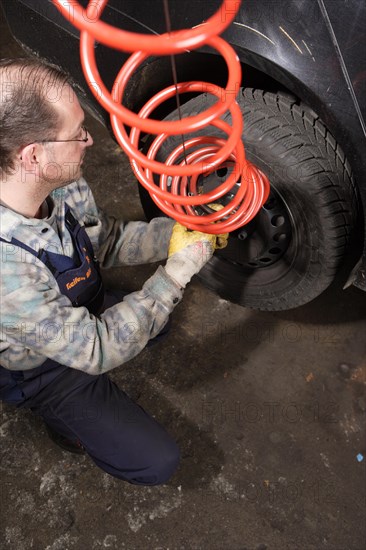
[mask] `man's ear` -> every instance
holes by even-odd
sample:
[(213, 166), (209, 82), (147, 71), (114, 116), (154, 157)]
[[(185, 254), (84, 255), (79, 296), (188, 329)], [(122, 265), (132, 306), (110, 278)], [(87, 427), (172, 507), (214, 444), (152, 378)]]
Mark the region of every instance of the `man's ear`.
[(33, 170), (35, 169), (35, 165), (39, 164), (41, 155), (43, 150), (42, 149), (42, 145), (37, 143), (32, 143), (22, 148), (19, 153), (19, 159), (24, 165), (26, 169)]

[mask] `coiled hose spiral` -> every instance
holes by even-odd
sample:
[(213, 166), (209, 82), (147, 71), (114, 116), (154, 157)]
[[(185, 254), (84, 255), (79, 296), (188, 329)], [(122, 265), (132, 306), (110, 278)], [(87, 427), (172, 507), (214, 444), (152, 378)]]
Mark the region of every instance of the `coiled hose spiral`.
[[(233, 231), (247, 223), (255, 216), (269, 195), (269, 183), (267, 177), (256, 167), (246, 159), (244, 146), (242, 142), (243, 120), (241, 111), (236, 101), (236, 92), (241, 82), (241, 68), (239, 60), (233, 48), (219, 36), (232, 23), (240, 6), (240, 0), (224, 0), (218, 11), (205, 22), (193, 28), (169, 32), (157, 36), (126, 32), (99, 20), (109, 0), (91, 0), (85, 9), (75, 0), (53, 0), (60, 12), (81, 31), (80, 42), (81, 63), (85, 77), (95, 97), (110, 114), (112, 127), (117, 141), (129, 157), (133, 171), (139, 181), (148, 191), (154, 201), (164, 213), (191, 229), (216, 234)], [(150, 55), (171, 56), (204, 46), (210, 46), (224, 58), (228, 69), (228, 80), (225, 88), (206, 82), (197, 81), (177, 83), (162, 90), (151, 98), (137, 114), (123, 106), (124, 93), (130, 78), (136, 70)], [(217, 98), (216, 102), (201, 113), (178, 120), (162, 121), (148, 118), (154, 110), (168, 99), (189, 92), (206, 93)], [(95, 41), (120, 51), (133, 52), (117, 75), (111, 93), (105, 86), (100, 76), (96, 62), (94, 49)], [(230, 166), (226, 180), (208, 193), (203, 193), (200, 179), (224, 167)], [(182, 143), (174, 147), (163, 163), (155, 159), (163, 143), (172, 135), (183, 135)], [(142, 131), (156, 136), (145, 156), (139, 149), (139, 140)], [(193, 134), (210, 125), (227, 135), (226, 139), (210, 135), (205, 136)], [(227, 203), (217, 211), (210, 206), (221, 201)], [(231, 125), (222, 119), (225, 113), (230, 113)], [(131, 128), (127, 134), (126, 126)]]

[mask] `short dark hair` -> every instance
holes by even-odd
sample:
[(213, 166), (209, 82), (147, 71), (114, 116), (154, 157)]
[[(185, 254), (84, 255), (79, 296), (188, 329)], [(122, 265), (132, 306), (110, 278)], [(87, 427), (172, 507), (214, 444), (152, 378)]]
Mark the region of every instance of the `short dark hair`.
[(54, 95), (55, 91), (59, 94), (64, 85), (71, 84), (69, 76), (57, 67), (32, 58), (0, 59), (0, 173), (10, 174), (14, 167), (15, 155), (21, 147), (38, 140), (53, 139), (59, 123), (57, 110), (53, 107), (57, 99)]

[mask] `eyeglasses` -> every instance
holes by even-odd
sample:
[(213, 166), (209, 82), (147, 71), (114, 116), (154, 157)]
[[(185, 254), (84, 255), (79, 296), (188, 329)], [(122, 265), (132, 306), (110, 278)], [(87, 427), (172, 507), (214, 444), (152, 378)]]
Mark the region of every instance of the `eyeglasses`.
[(88, 131), (86, 127), (85, 126), (81, 126), (81, 130), (83, 133), (83, 137), (78, 139), (58, 140), (39, 140), (38, 143), (44, 143), (63, 142), (82, 142), (86, 143), (89, 139), (88, 135)]

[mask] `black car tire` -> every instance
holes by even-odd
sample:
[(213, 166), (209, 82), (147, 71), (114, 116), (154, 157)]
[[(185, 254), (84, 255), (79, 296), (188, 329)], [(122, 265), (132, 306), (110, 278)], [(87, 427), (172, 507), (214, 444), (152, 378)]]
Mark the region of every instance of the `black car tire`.
[[(270, 204), (265, 205), (264, 210), (269, 228), (265, 250), (257, 249), (255, 262), (246, 257), (241, 259), (241, 247), (249, 245), (239, 241), (237, 233), (231, 236), (228, 248), (218, 252), (198, 275), (205, 285), (217, 292), (224, 298), (250, 308), (273, 311), (290, 309), (309, 302), (325, 290), (334, 279), (345, 255), (357, 217), (358, 203), (349, 163), (335, 140), (312, 110), (301, 104), (293, 97), (281, 93), (277, 94), (250, 89), (241, 89), (238, 100), (244, 116), (244, 130), (243, 137), (247, 158), (255, 164), (268, 176), (275, 194), (276, 209)], [(203, 110), (211, 99), (204, 94), (187, 102), (182, 108), (183, 117)], [(148, 219), (160, 214), (158, 209), (143, 189), (141, 196), (144, 209)], [(181, 136), (175, 136), (167, 141), (167, 149), (180, 140)], [(282, 239), (288, 243), (285, 251), (275, 245)], [(282, 208), (283, 216), (278, 214), (278, 208)]]

